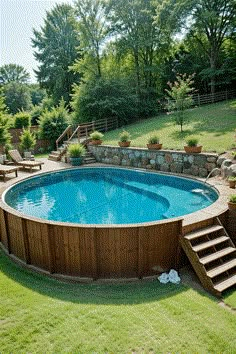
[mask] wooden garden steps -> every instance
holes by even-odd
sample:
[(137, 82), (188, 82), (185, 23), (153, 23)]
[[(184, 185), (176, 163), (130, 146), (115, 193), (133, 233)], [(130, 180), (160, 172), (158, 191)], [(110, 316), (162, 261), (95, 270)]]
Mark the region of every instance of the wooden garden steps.
[(211, 262), (221, 258), (225, 256), (230, 254), (231, 253), (235, 252), (235, 248), (233, 247), (227, 247), (222, 250), (209, 255), (209, 256), (204, 257), (199, 259), (200, 262), (204, 265)]
[(216, 232), (223, 229), (223, 227), (219, 225), (213, 225), (200, 230), (194, 231), (185, 236), (186, 239), (191, 240), (195, 239), (199, 237), (204, 236), (209, 233)]
[(235, 258), (215, 268), (214, 268), (207, 272), (207, 275), (212, 278), (221, 274), (228, 270), (229, 270), (235, 267), (236, 265), (236, 258)]
[(221, 293), (222, 292), (232, 286), (236, 284), (236, 275), (234, 275), (230, 277), (229, 278), (222, 282), (220, 282), (217, 284), (215, 284), (215, 289), (219, 292)]
[(219, 244), (228, 240), (230, 238), (226, 236), (221, 236), (223, 237), (219, 237), (207, 242), (205, 242), (193, 247), (193, 250), (196, 252), (198, 252), (206, 249), (210, 247), (215, 246)]
[(181, 245), (192, 265), (202, 284), (207, 290), (215, 295), (220, 296), (222, 292), (232, 286), (236, 285), (236, 249), (232, 241), (224, 228), (221, 224), (218, 218), (212, 218), (206, 227), (195, 230), (185, 234), (181, 239)]

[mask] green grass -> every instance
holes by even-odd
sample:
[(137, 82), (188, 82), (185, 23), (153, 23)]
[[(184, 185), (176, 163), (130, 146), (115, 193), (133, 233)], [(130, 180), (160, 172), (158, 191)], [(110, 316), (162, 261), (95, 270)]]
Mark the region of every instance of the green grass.
[(236, 325), (235, 314), (226, 309), (219, 306), (216, 299), (203, 293), (198, 292), (184, 285), (161, 284), (157, 281), (133, 283), (120, 285), (76, 284), (69, 284), (60, 282), (23, 269), (16, 265), (0, 251), (0, 297), (1, 301), (0, 312), (0, 353), (60, 353), (64, 352), (77, 353), (178, 353), (236, 353)]
[[(159, 116), (132, 124), (124, 127), (131, 133), (132, 146), (146, 147), (149, 135), (155, 131), (163, 144), (163, 149), (182, 149), (185, 144), (185, 140), (189, 135), (193, 135), (199, 138), (199, 144), (203, 145), (203, 151), (215, 151), (220, 153), (232, 148), (233, 144), (235, 144), (234, 131), (236, 128), (236, 100), (203, 106), (189, 110), (187, 113), (187, 124), (183, 126), (184, 132), (180, 133), (180, 127), (175, 124), (173, 115), (163, 114)], [(119, 134), (123, 129), (117, 129), (117, 130), (106, 133), (104, 137), (104, 144), (118, 145)]]

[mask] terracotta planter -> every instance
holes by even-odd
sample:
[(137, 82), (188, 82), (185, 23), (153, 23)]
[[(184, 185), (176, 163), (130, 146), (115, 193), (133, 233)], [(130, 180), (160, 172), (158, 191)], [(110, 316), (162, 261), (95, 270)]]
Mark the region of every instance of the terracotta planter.
[(228, 202), (228, 206), (229, 210), (233, 210), (236, 211), (236, 203)]
[(129, 147), (131, 142), (132, 141), (127, 141), (121, 142), (122, 141), (118, 142), (119, 146), (122, 147)]
[(162, 144), (158, 143), (154, 144), (147, 144), (147, 148), (150, 149), (158, 150), (162, 148)]
[(91, 143), (93, 145), (101, 145), (102, 144), (102, 140), (91, 140), (90, 144)]
[(234, 189), (236, 185), (236, 181), (232, 180), (227, 181), (229, 182), (229, 187)]
[(184, 149), (186, 153), (201, 153), (202, 149), (202, 146), (198, 145), (196, 146), (184, 146)]

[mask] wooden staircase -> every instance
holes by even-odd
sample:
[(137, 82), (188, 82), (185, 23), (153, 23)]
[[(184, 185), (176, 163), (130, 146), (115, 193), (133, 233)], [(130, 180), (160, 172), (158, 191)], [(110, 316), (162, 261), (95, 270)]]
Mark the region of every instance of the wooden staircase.
[(202, 284), (208, 291), (217, 296), (221, 296), (223, 291), (235, 285), (236, 285), (236, 249), (232, 241), (218, 218), (214, 218), (211, 225), (186, 233), (181, 239), (181, 245), (193, 267)]

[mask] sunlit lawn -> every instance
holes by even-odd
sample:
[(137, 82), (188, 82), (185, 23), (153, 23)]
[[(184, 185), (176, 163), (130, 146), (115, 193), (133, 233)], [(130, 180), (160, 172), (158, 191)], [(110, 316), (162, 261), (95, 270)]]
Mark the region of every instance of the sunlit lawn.
[(185, 285), (161, 285), (158, 281), (133, 283), (120, 285), (96, 284), (85, 285), (63, 283), (23, 269), (16, 265), (0, 252), (0, 353), (7, 353), (118, 353), (236, 353), (236, 315), (228, 310), (219, 306), (216, 299), (203, 293), (198, 292)]
[[(186, 137), (190, 135), (198, 136), (199, 142), (203, 147), (203, 151), (210, 151), (223, 152), (230, 149), (235, 144), (234, 131), (236, 128), (236, 100), (226, 102), (203, 106), (189, 110), (187, 113), (187, 123), (183, 126), (184, 132), (180, 133), (180, 127), (175, 124), (173, 115), (163, 114), (154, 118), (143, 120), (137, 123), (123, 127), (131, 133), (132, 146), (146, 147), (146, 145), (148, 138), (152, 132), (156, 131), (163, 145), (163, 149), (183, 149)], [(118, 145), (116, 144), (119, 139), (119, 134), (123, 129), (117, 129), (117, 130), (106, 133), (104, 139), (104, 144)]]

